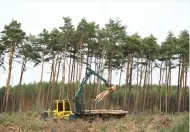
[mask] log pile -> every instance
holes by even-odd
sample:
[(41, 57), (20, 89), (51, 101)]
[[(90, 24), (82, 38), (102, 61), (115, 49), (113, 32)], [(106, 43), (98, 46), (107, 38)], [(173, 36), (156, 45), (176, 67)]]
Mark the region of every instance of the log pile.
[(86, 115), (87, 113), (96, 114), (116, 114), (114, 115), (121, 114), (128, 114), (128, 111), (118, 110), (108, 110), (103, 109), (99, 110), (85, 110)]

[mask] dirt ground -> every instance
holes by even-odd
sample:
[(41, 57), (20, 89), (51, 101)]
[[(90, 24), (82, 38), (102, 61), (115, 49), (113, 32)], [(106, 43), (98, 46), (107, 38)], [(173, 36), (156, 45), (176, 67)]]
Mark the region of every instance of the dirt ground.
[(124, 118), (120, 119), (110, 119), (106, 121), (104, 121), (101, 119), (96, 119), (92, 122), (86, 121), (79, 119), (72, 121), (59, 120), (55, 121), (51, 120), (45, 121), (40, 120), (40, 117), (36, 115), (29, 113), (31, 114), (25, 114), (21, 113), (23, 114), (5, 115), (0, 114), (0, 132), (180, 132), (188, 132), (189, 126), (189, 118), (188, 113), (179, 113), (174, 115), (164, 114), (156, 114), (152, 115), (146, 114), (132, 115), (128, 115)]

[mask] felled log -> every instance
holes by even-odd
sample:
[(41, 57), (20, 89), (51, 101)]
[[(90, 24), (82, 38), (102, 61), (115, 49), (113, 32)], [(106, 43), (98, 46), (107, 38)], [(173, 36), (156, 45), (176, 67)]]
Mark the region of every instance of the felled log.
[(92, 114), (128, 114), (128, 111), (118, 110), (109, 110), (101, 109), (99, 110), (85, 110), (85, 114), (91, 113)]
[(96, 96), (95, 101), (98, 102), (105, 98), (105, 97), (109, 95), (114, 91), (116, 90), (116, 86), (112, 86), (111, 88), (107, 88), (107, 89)]

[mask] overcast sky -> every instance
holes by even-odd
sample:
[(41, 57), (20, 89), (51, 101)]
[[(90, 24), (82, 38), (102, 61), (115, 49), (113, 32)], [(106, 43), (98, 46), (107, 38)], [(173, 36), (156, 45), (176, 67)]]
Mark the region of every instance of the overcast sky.
[[(115, 19), (117, 16), (121, 19), (123, 24), (127, 25), (127, 32), (130, 34), (137, 32), (143, 37), (152, 34), (157, 38), (159, 43), (164, 40), (168, 32), (168, 31), (172, 31), (175, 35), (178, 35), (180, 31), (186, 29), (189, 31), (190, 27), (190, 1), (188, 0), (134, 0), (128, 1), (130, 0), (106, 0), (103, 2), (100, 0), (90, 0), (86, 1), (78, 0), (24, 0), (0, 0), (0, 14), (1, 18), (0, 23), (0, 31), (2, 31), (5, 24), (9, 24), (13, 18), (22, 24), (22, 29), (28, 33), (37, 34), (41, 32), (43, 28), (50, 30), (55, 27), (63, 25), (62, 16), (70, 16), (72, 19), (75, 26), (78, 24), (81, 19), (85, 17), (89, 21), (94, 21), (102, 27), (111, 18)], [(32, 70), (30, 69), (25, 73), (23, 81), (26, 83), (36, 81), (34, 80), (38, 81), (40, 77), (40, 67), (39, 67)], [(20, 65), (14, 63), (14, 67), (12, 76), (14, 81), (12, 83), (13, 85), (18, 83), (20, 71)], [(6, 83), (7, 73), (0, 71), (0, 86), (5, 85)], [(173, 71), (172, 84), (177, 84), (177, 76), (176, 78), (177, 71)], [(44, 76), (45, 80), (49, 80), (49, 74), (46, 73)], [(46, 64), (46, 72), (50, 71), (49, 67)], [(159, 77), (156, 76), (155, 75), (154, 79), (156, 83)], [(118, 83), (118, 79), (113, 79), (114, 83)], [(125, 78), (121, 79), (124, 83)], [(30, 64), (28, 67), (32, 67)]]

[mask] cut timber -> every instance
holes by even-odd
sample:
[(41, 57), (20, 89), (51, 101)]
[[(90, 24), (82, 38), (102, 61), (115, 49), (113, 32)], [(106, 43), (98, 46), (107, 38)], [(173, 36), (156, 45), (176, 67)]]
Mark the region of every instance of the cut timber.
[(88, 113), (93, 114), (114, 114), (112, 115), (116, 114), (114, 115), (121, 114), (128, 114), (128, 111), (118, 110), (85, 110), (85, 113), (83, 114), (90, 114)]
[(105, 97), (109, 95), (114, 91), (116, 90), (116, 86), (112, 86), (111, 88), (108, 88), (104, 91), (97, 95), (95, 101), (98, 102), (105, 98)]
[(120, 119), (126, 117), (126, 114), (128, 114), (128, 111), (118, 110), (106, 110), (102, 109), (104, 110), (100, 109), (102, 110), (85, 110), (83, 114), (81, 115), (83, 119), (92, 119), (92, 120), (96, 118), (102, 118), (103, 120), (111, 118), (118, 119)]

